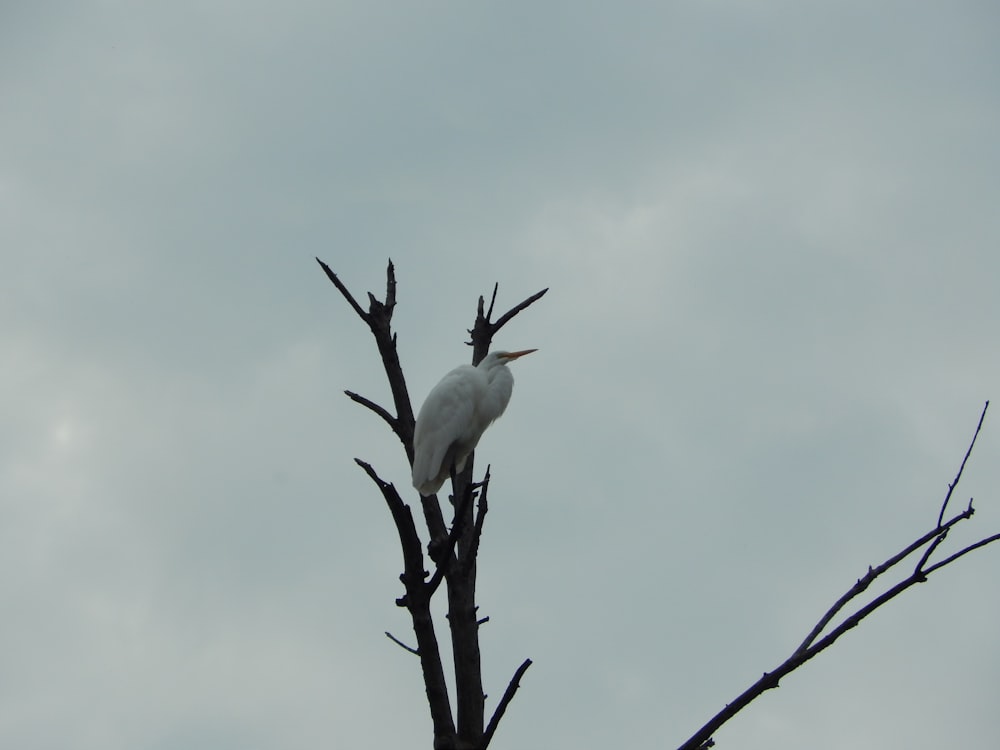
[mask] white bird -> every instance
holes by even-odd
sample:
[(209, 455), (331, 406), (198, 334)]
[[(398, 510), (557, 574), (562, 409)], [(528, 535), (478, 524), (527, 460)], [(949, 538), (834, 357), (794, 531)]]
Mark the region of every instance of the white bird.
[(424, 496), (436, 493), (451, 474), (452, 465), (457, 473), (463, 470), (468, 457), (476, 447), (482, 435), (489, 425), (503, 414), (512, 395), (513, 377), (506, 364), (537, 349), (528, 349), (514, 352), (492, 351), (476, 366), (463, 364), (446, 374), (425, 399), (415, 424), (412, 475), (413, 486)]

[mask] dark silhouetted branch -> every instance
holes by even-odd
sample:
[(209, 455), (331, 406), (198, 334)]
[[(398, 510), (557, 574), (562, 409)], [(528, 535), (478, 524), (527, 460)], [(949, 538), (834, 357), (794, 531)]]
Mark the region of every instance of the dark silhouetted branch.
[[(495, 282), (494, 288), (491, 297), (489, 308), (485, 316), (487, 320), (493, 317), (492, 316), (495, 302), (498, 291), (498, 282)], [(481, 297), (480, 299), (478, 309), (478, 314), (482, 315), (483, 302)]]
[(329, 279), (341, 293), (355, 311), (363, 321), (370, 324), (368, 314), (361, 307), (350, 292), (335, 273), (331, 270), (329, 266), (317, 257), (316, 260), (323, 270)]
[(987, 400), (982, 411), (976, 430), (954, 480), (948, 486), (948, 491), (942, 503), (938, 519), (938, 525), (940, 525), (953, 492), (960, 480), (965, 467), (973, 449), (982, 427), (990, 401)]
[(462, 501), (456, 511), (451, 531), (444, 546), (442, 547), (435, 572), (428, 584), (428, 596), (432, 596), (444, 578), (450, 566), (454, 561), (456, 544), (461, 536), (467, 515), (467, 509), (472, 503), (475, 496), (475, 487), (470, 485), (463, 494)]
[(477, 317), (472, 329), (468, 329), (471, 339), (467, 344), (473, 346), (473, 364), (477, 364), (485, 357), (488, 352), (495, 334), (515, 316), (546, 294), (548, 288), (542, 290), (524, 300), (506, 312), (495, 322), (491, 321), (498, 286), (495, 285), (488, 312), (484, 312), (485, 303), (484, 298), (480, 296), (477, 309)]
[(423, 581), (427, 574), (423, 566), (423, 553), (410, 508), (404, 503), (393, 485), (380, 479), (370, 464), (355, 458), (356, 463), (364, 470), (380, 490), (389, 508), (398, 532), (404, 558), (404, 572), (400, 577), (407, 593), (396, 604), (407, 607), (410, 613), (417, 641), (416, 653), (420, 658), (422, 671), (436, 739), (453, 743), (456, 731), (438, 644), (431, 615), (430, 599)]
[(385, 631), (385, 635), (392, 641), (409, 653), (419, 656), (420, 654), (419, 650), (413, 648), (407, 645), (392, 635), (389, 631)]
[(463, 562), (464, 565), (470, 565), (475, 561), (478, 555), (478, 551), (486, 514), (488, 511), (488, 503), (487, 499), (490, 476), (490, 467), (488, 464), (484, 478), (480, 486), (480, 490), (477, 513), (476, 512), (475, 521), (468, 551)]
[(426, 574), (423, 569), (423, 554), (419, 538), (410, 509), (403, 501), (393, 485), (381, 479), (370, 464), (356, 457), (355, 462), (361, 467), (377, 486), (381, 492), (391, 513), (398, 532), (403, 553), (404, 567), (407, 576), (415, 576), (421, 584)]
[(954, 525), (972, 516), (974, 511), (971, 507), (965, 511), (949, 520), (946, 524), (935, 527), (875, 568), (869, 566), (868, 572), (829, 609), (797, 649), (795, 653), (800, 653), (806, 650), (839, 612), (852, 600), (868, 589), (873, 581), (891, 569), (900, 562), (935, 539), (945, 534)]
[(484, 733), (481, 746), (481, 750), (487, 749), (500, 722), (508, 706), (519, 687), (520, 680), (532, 663), (531, 659), (526, 659), (515, 672), (494, 712)]
[(388, 262), (386, 274), (386, 300), (380, 301), (372, 294), (368, 292), (369, 310), (365, 312), (340, 279), (324, 262), (316, 258), (324, 272), (372, 332), (382, 361), (393, 398), (396, 416), (387, 418), (388, 412), (374, 409), (375, 403), (366, 400), (362, 401), (350, 396), (355, 400), (371, 408), (386, 420), (403, 445), (410, 463), (413, 459), (413, 439), (414, 417), (403, 372), (398, 357), (396, 337), (391, 330), (392, 315), (396, 304), (396, 281), (392, 261)]
[(545, 288), (520, 303), (500, 317), (493, 325), (493, 332), (494, 334), (502, 328), (515, 316), (546, 294), (549, 288)]
[(372, 411), (380, 417), (395, 431), (397, 423), (397, 419), (381, 406), (370, 400), (360, 395), (349, 390), (343, 392), (352, 400), (364, 406)]
[(929, 575), (935, 571), (947, 565), (969, 553), (987, 545), (1000, 540), (1000, 534), (995, 534), (978, 541), (970, 545), (939, 562), (931, 566), (924, 571), (925, 575)]
[[(950, 485), (935, 527), (878, 566), (872, 567), (827, 611), (789, 658), (759, 679), (729, 703), (684, 743), (678, 750), (698, 750), (711, 746), (713, 734), (757, 697), (767, 690), (777, 687), (782, 678), (835, 643), (842, 635), (856, 626), (869, 615), (914, 585), (925, 582), (931, 574), (973, 551), (1000, 540), (1000, 533), (982, 539), (937, 563), (927, 567), (930, 558), (944, 541), (952, 527), (972, 517), (975, 512), (971, 500), (966, 510), (944, 522), (943, 517), (948, 501), (958, 484), (981, 428), (986, 409), (984, 409), (975, 433), (954, 481)], [(923, 548), (923, 554), (910, 574), (852, 613), (824, 636), (819, 637), (845, 606), (869, 588), (874, 580), (890, 570), (907, 557)]]

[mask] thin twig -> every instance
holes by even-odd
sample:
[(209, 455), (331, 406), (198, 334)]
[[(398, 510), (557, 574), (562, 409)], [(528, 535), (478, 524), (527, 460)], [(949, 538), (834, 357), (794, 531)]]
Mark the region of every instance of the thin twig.
[(486, 731), (484, 732), (481, 750), (487, 749), (498, 726), (509, 704), (519, 687), (520, 680), (532, 663), (531, 659), (526, 659), (516, 671), (508, 685), (488, 724)]
[(867, 605), (854, 613), (827, 635), (805, 650), (798, 650), (790, 657), (771, 671), (763, 673), (762, 677), (729, 703), (681, 746), (678, 750), (697, 750), (722, 726), (768, 689), (776, 688), (782, 678), (808, 661), (830, 646), (849, 630), (854, 628), (866, 617), (880, 607), (913, 585), (926, 581), (926, 575), (914, 573), (882, 594)]
[(397, 426), (398, 420), (383, 407), (370, 400), (363, 396), (349, 390), (343, 391), (351, 400), (364, 406), (372, 411), (380, 417), (395, 431)]
[(853, 599), (865, 591), (875, 579), (885, 573), (907, 557), (956, 524), (971, 517), (974, 511), (970, 506), (967, 510), (955, 516), (943, 525), (935, 527), (875, 568), (869, 567), (868, 572), (860, 579), (827, 611), (795, 651), (796, 654), (804, 652), (815, 640), (840, 610)]
[(974, 543), (945, 559), (931, 566), (924, 571), (924, 575), (929, 575), (938, 569), (943, 567), (965, 555), (979, 548), (1000, 540), (1000, 533), (998, 533)]
[(955, 488), (959, 483), (967, 461), (972, 451), (983, 424), (986, 413), (990, 402), (987, 399), (982, 412), (976, 430), (965, 455), (955, 478), (948, 486), (948, 491), (943, 501), (938, 519), (938, 524), (940, 525), (952, 494)]
[(492, 331), (495, 335), (504, 325), (520, 312), (528, 307), (547, 293), (548, 289), (547, 287), (528, 298), (511, 309), (497, 320), (492, 326)]
[(388, 631), (384, 631), (384, 634), (392, 641), (405, 650), (417, 656), (421, 656), (419, 650), (411, 647), (401, 641), (394, 636)]
[(491, 300), (488, 312), (486, 314), (486, 319), (489, 320), (492, 316), (495, 302), (498, 290), (498, 282), (495, 282), (494, 288), (491, 296)]
[(340, 280), (338, 276), (331, 270), (329, 266), (317, 257), (316, 260), (322, 268), (327, 276), (349, 303), (362, 320), (369, 324), (370, 317), (357, 302), (346, 287)]

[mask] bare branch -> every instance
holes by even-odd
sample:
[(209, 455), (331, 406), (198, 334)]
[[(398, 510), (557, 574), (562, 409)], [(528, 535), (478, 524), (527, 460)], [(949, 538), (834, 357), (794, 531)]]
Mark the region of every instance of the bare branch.
[(403, 445), (409, 461), (413, 461), (413, 441), (414, 416), (397, 351), (397, 338), (391, 329), (392, 314), (396, 303), (396, 282), (393, 263), (389, 260), (386, 273), (386, 301), (382, 302), (368, 292), (369, 310), (365, 312), (337, 276), (324, 262), (316, 258), (326, 274), (360, 317), (368, 326), (374, 337), (390, 387), (397, 417), (391, 417), (388, 411), (374, 408), (374, 403), (354, 399), (373, 410), (388, 423)]
[(498, 282), (495, 282), (494, 288), (491, 296), (491, 300), (490, 305), (485, 317), (488, 321), (492, 316), (493, 312), (496, 298), (498, 290)]
[(966, 464), (970, 456), (983, 424), (986, 413), (989, 405), (988, 399), (985, 404), (972, 440), (964, 457), (954, 480), (949, 484), (947, 493), (943, 501), (938, 520), (939, 526), (946, 511), (947, 506), (954, 490), (957, 486), (960, 480)]
[(778, 687), (780, 679), (835, 643), (843, 634), (857, 626), (862, 620), (912, 586), (926, 581), (929, 573), (973, 550), (1000, 539), (1000, 535), (994, 535), (967, 548), (961, 552), (925, 571), (915, 571), (909, 576), (854, 613), (826, 636), (805, 650), (798, 650), (788, 659), (771, 672), (765, 672), (761, 678), (738, 696), (679, 748), (679, 750), (695, 750), (711, 739), (711, 735), (757, 697), (767, 690)]
[(520, 680), (532, 663), (531, 659), (525, 659), (514, 674), (494, 712), (484, 733), (481, 746), (481, 750), (487, 749), (500, 722), (508, 706), (519, 687)]
[(419, 650), (413, 648), (407, 645), (398, 639), (394, 636), (388, 631), (384, 631), (384, 634), (392, 641), (405, 650), (415, 655), (420, 656)]
[(904, 559), (926, 545), (932, 540), (948, 531), (951, 527), (960, 522), (971, 517), (974, 511), (971, 507), (967, 510), (955, 516), (943, 525), (935, 527), (875, 568), (870, 566), (866, 575), (859, 579), (824, 615), (794, 653), (802, 653), (810, 646), (840, 610), (853, 599), (865, 591), (875, 579), (888, 571)]
[(772, 671), (763, 673), (762, 677), (729, 703), (681, 746), (678, 750), (694, 750), (701, 747), (722, 726), (768, 689), (777, 688), (781, 679), (830, 646), (843, 634), (856, 626), (866, 617), (878, 608), (913, 585), (927, 580), (923, 575), (914, 574), (894, 586), (864, 607), (853, 614), (826, 636), (807, 649), (799, 650)]
[(348, 302), (363, 321), (369, 324), (369, 315), (360, 306), (346, 287), (328, 265), (317, 257), (316, 260), (322, 268), (327, 276)]
[(920, 574), (924, 566), (930, 557), (937, 548), (945, 539), (947, 537), (948, 529), (944, 529), (938, 536), (934, 538), (922, 555), (914, 569), (914, 574)]
[[(765, 672), (760, 679), (729, 703), (681, 746), (679, 750), (698, 750), (711, 746), (712, 734), (766, 690), (777, 687), (780, 679), (835, 643), (840, 637), (878, 609), (914, 585), (927, 581), (930, 574), (972, 552), (1000, 539), (1000, 533), (986, 537), (928, 568), (924, 567), (934, 552), (944, 541), (953, 526), (972, 517), (974, 513), (971, 500), (967, 509), (943, 523), (943, 514), (952, 493), (957, 486), (976, 439), (975, 435), (954, 481), (950, 486), (935, 527), (876, 568), (869, 567), (868, 572), (828, 610), (790, 657), (770, 672)], [(822, 638), (818, 638), (839, 611), (870, 586), (872, 582), (911, 554), (926, 547), (913, 571), (906, 577), (852, 613)], [(985, 413), (985, 407), (976, 431), (978, 437)]]
[(497, 288), (496, 284), (488, 313), (484, 313), (484, 300), (480, 296), (478, 304), (477, 317), (473, 326), (469, 331), (471, 339), (466, 343), (473, 347), (473, 364), (478, 364), (488, 352), (494, 336), (501, 328), (515, 316), (546, 294), (548, 288), (544, 289), (528, 298), (506, 312), (495, 322), (490, 321), (493, 311)]
[(384, 481), (376, 473), (370, 464), (356, 457), (355, 462), (362, 468), (379, 488), (389, 508), (398, 531), (404, 559), (404, 581), (409, 595), (411, 586), (422, 584), (427, 573), (423, 568), (423, 557), (422, 548), (410, 508), (405, 504), (392, 484)]
[(968, 546), (958, 552), (926, 569), (923, 574), (929, 575), (933, 572), (945, 566), (967, 554), (979, 548), (1000, 540), (1000, 534), (994, 534)]
[(497, 332), (516, 315), (539, 299), (547, 293), (548, 288), (545, 288), (520, 303), (499, 318), (493, 325), (493, 334)]
[(394, 265), (390, 257), (387, 266), (387, 281), (385, 306), (391, 310), (395, 307), (396, 301), (396, 280), (394, 272)]
[(385, 409), (367, 398), (348, 390), (343, 391), (351, 400), (364, 406), (372, 411), (379, 416), (396, 432), (397, 419)]
[(410, 507), (404, 503), (393, 485), (382, 480), (369, 464), (359, 459), (354, 460), (364, 470), (380, 490), (390, 510), (399, 535), (404, 561), (404, 572), (400, 577), (406, 589), (406, 595), (396, 602), (402, 606), (406, 606), (411, 616), (430, 710), (435, 738), (454, 739), (456, 730), (430, 607), (430, 600), (423, 582), (427, 574), (423, 569), (423, 555)]

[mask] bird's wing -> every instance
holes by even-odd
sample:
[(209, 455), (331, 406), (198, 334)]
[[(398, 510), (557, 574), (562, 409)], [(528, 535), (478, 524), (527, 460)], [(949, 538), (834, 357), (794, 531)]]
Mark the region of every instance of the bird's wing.
[(448, 452), (456, 442), (462, 440), (467, 433), (474, 416), (477, 387), (476, 374), (471, 366), (462, 366), (447, 374), (431, 391), (420, 410), (416, 424), (414, 439), (413, 485), (418, 488), (437, 478), (451, 467), (443, 466), (446, 459), (450, 462), (453, 456)]

